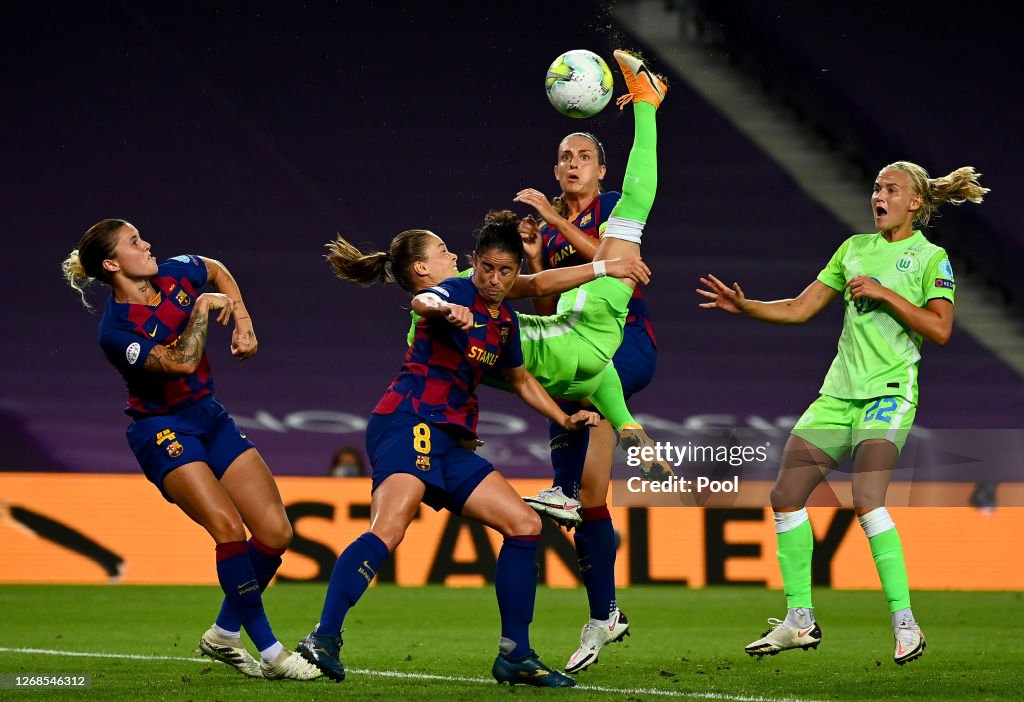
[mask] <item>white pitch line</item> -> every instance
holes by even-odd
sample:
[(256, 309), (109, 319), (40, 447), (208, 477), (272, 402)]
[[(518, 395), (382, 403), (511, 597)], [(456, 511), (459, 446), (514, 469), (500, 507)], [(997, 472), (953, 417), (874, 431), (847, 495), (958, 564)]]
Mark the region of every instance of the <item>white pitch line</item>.
[[(588, 685), (578, 685), (574, 688), (581, 691), (631, 695), (647, 695), (688, 699), (715, 700), (726, 702), (818, 702), (814, 700), (800, 698), (781, 698), (734, 696), (717, 693), (684, 692), (649, 688), (618, 688)], [(66, 651), (48, 649), (0, 647), (0, 652), (76, 657), (90, 657), (114, 659), (179, 661), (199, 663), (212, 663), (212, 659), (204, 658), (94, 652)], [(373, 670), (352, 669), (348, 667), (347, 673), (380, 677), (472, 683), (494, 685), (495, 681), (490, 678), (479, 678)]]

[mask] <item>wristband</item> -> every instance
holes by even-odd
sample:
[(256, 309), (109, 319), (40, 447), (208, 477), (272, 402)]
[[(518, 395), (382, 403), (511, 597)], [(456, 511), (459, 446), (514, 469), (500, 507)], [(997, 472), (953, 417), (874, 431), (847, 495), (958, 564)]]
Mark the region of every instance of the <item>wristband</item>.
[(606, 260), (593, 261), (594, 273), (596, 278), (604, 277), (607, 275), (606, 266)]

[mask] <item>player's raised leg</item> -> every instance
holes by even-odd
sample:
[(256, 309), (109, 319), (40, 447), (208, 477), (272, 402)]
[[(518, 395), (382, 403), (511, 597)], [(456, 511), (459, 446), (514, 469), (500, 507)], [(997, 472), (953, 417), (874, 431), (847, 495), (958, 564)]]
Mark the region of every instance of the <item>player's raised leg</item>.
[[(597, 260), (639, 255), (643, 228), (654, 201), (657, 187), (657, 134), (655, 114), (667, 91), (667, 86), (662, 78), (651, 73), (641, 59), (625, 51), (617, 50), (614, 54), (627, 84), (628, 93), (619, 99), (620, 109), (632, 101), (634, 113), (634, 140), (627, 162), (622, 189), (622, 196), (611, 213), (604, 236), (595, 256)], [(634, 281), (623, 281), (631, 287), (635, 286)]]

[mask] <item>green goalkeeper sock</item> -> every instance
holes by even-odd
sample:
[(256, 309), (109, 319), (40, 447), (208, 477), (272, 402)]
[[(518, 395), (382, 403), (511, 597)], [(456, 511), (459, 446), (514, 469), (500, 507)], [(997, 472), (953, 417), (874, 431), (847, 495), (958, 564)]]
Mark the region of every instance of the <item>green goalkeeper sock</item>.
[(911, 607), (909, 585), (901, 541), (894, 524), (886, 509), (882, 507), (860, 517), (859, 521), (867, 536), (883, 590), (889, 603), (891, 613)]
[(623, 179), (622, 196), (610, 214), (610, 218), (619, 218), (641, 223), (645, 223), (654, 201), (658, 182), (656, 108), (647, 102), (638, 102), (633, 104), (634, 114), (634, 142), (629, 154)]
[(594, 406), (610, 423), (614, 427), (616, 432), (620, 432), (625, 424), (639, 425), (629, 411), (624, 399), (621, 381), (613, 364), (600, 373), (600, 383), (597, 388), (588, 398)]
[(812, 585), (811, 568), (814, 538), (806, 508), (793, 512), (778, 512), (774, 514), (778, 545), (777, 556), (783, 581), (788, 608), (812, 608), (811, 583)]

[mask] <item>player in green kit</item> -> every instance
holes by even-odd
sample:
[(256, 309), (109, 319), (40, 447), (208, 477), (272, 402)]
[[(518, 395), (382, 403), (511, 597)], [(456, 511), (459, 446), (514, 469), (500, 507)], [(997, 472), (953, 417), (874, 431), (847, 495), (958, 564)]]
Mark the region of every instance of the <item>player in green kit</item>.
[(783, 650), (816, 648), (823, 637), (814, 615), (811, 594), (811, 566), (813, 535), (805, 505), (811, 492), (848, 452), (853, 451), (853, 505), (869, 542), (883, 590), (889, 603), (896, 644), (894, 659), (900, 666), (923, 655), (926, 639), (912, 612), (902, 545), (893, 521), (884, 505), (891, 474), (914, 420), (918, 399), (917, 377), (923, 339), (943, 345), (952, 333), (955, 280), (945, 251), (927, 240), (914, 226), (927, 224), (933, 212), (942, 204), (980, 203), (988, 189), (980, 187), (974, 168), (963, 167), (942, 178), (931, 179), (920, 165), (900, 161), (884, 167), (875, 181), (871, 202), (877, 233), (855, 235), (844, 242), (815, 280), (797, 298), (767, 302), (748, 300), (738, 284), (728, 287), (712, 275), (700, 279), (705, 288), (696, 291), (709, 300), (699, 307), (739, 313), (767, 322), (785, 324), (804, 323), (840, 294), (845, 304), (844, 322), (837, 353), (820, 390), (820, 395), (798, 421), (786, 445), (771, 498), (778, 543), (778, 558), (788, 605), (786, 620), (770, 619), (771, 629), (744, 649), (751, 655), (773, 655)]

